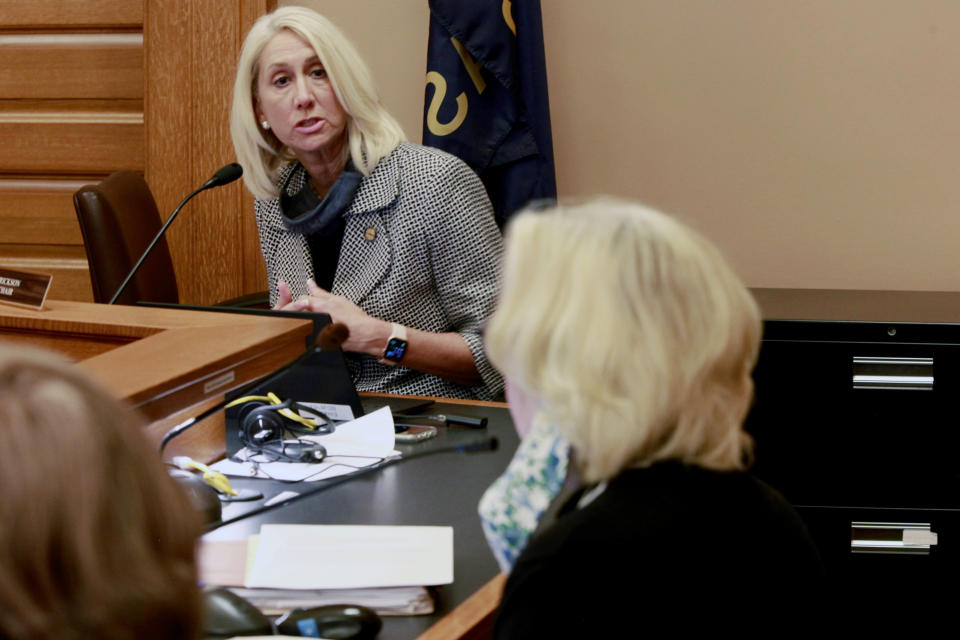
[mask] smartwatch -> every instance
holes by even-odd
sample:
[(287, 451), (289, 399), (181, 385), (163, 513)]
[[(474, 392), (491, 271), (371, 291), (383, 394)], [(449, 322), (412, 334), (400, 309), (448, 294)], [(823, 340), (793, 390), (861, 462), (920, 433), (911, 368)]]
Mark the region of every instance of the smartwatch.
[(399, 364), (404, 356), (408, 346), (406, 328), (402, 325), (396, 323), (392, 323), (391, 328), (391, 333), (379, 362), (392, 366)]

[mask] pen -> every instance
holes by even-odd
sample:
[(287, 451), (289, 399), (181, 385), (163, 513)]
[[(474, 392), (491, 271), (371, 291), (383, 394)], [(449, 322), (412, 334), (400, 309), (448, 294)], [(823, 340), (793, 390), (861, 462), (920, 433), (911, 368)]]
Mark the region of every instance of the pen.
[(449, 414), (407, 414), (399, 413), (392, 416), (396, 419), (423, 420), (440, 423), (445, 426), (454, 425), (459, 425), (477, 429), (486, 428), (488, 421), (487, 417), (474, 418), (474, 417)]

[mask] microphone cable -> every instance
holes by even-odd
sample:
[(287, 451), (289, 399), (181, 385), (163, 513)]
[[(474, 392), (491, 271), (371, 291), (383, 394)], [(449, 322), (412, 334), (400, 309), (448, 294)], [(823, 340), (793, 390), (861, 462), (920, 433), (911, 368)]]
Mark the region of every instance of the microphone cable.
[(228, 184), (240, 178), (242, 174), (242, 167), (237, 163), (232, 163), (220, 169), (200, 187), (183, 199), (160, 229), (111, 298), (108, 304), (113, 305), (121, 295), (159, 241), (164, 235), (185, 204), (202, 191)]
[(460, 444), (438, 447), (423, 451), (417, 451), (411, 454), (388, 459), (381, 463), (360, 469), (355, 472), (326, 481), (319, 486), (299, 494), (291, 496), (273, 504), (263, 506), (223, 521), (206, 525), (205, 534), (232, 524), (292, 504), (298, 501), (318, 494), (347, 482), (357, 479), (400, 463), (436, 454), (453, 452), (468, 453), (497, 450), (499, 446), (499, 440), (494, 436), (490, 436), (483, 439)]

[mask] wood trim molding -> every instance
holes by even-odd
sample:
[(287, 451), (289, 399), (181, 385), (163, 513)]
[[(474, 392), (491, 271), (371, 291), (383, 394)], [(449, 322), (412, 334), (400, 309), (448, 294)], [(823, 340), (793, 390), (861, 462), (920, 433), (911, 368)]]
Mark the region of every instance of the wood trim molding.
[(464, 640), (487, 640), (492, 637), (493, 625), (506, 580), (506, 575), (501, 572), (426, 631), (419, 636), (417, 640), (447, 640), (453, 638)]
[(375, 397), (396, 399), (397, 398), (431, 400), (448, 404), (455, 404), (484, 407), (509, 408), (509, 404), (501, 401), (486, 401), (439, 397), (398, 394), (391, 394), (376, 392), (359, 392), (362, 397)]

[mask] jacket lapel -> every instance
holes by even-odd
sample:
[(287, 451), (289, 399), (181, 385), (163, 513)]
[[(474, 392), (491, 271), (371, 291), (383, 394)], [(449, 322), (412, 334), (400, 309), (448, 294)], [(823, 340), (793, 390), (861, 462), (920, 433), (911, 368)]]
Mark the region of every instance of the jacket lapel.
[[(266, 228), (268, 237), (278, 239), (268, 248), (269, 254), (265, 256), (267, 264), (279, 265), (277, 272), (278, 279), (285, 279), (290, 287), (294, 299), (307, 295), (306, 279), (313, 275), (313, 265), (308, 245), (303, 235), (290, 232), (283, 223), (279, 204), (266, 209), (259, 224)], [(299, 170), (299, 175), (292, 176), (288, 188), (288, 193), (294, 193), (304, 186), (306, 175), (299, 163), (290, 163), (280, 169), (277, 179), (282, 184), (294, 170)], [(261, 236), (265, 233), (261, 229)]]
[(387, 230), (391, 206), (399, 196), (399, 173), (395, 150), (391, 155), (381, 161), (370, 176), (362, 181), (350, 209), (345, 213), (346, 222), (341, 252), (333, 285), (333, 292), (346, 297), (358, 305), (389, 272), (392, 259), (392, 247)]

